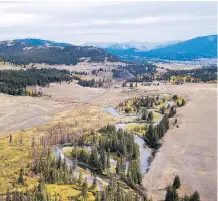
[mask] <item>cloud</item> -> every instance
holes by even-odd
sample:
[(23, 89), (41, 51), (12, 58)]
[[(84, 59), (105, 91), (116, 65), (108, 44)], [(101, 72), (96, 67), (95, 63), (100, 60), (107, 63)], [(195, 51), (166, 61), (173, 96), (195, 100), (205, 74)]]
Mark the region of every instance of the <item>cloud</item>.
[(120, 42), (132, 40), (143, 41), (158, 41), (181, 40), (203, 35), (215, 34), (217, 29), (217, 2), (91, 2), (87, 2), (14, 2), (10, 3), (4, 2), (0, 2), (0, 40), (4, 40), (18, 38), (35, 37), (53, 40), (69, 42), (74, 44), (97, 41), (101, 42), (108, 41), (113, 41)]

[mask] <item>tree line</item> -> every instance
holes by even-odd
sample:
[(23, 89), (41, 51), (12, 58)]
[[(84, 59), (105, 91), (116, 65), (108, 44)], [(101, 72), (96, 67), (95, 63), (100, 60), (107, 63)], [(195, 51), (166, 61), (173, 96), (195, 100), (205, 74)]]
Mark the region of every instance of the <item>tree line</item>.
[(179, 77), (179, 76), (183, 77), (187, 77), (186, 82), (204, 82), (217, 80), (217, 68), (211, 67), (209, 68), (204, 68), (188, 70), (170, 70), (163, 74), (162, 76), (162, 80), (170, 80), (172, 76), (176, 76)]
[(169, 121), (167, 116), (165, 115), (159, 123), (158, 125), (154, 126), (151, 123), (148, 128), (148, 129), (145, 133), (143, 137), (143, 138), (148, 145), (149, 146), (156, 149), (158, 148), (160, 144), (159, 145), (159, 140), (162, 138), (169, 128)]
[(1, 70), (0, 73), (0, 92), (12, 95), (25, 95), (25, 90), (27, 86), (40, 86), (44, 87), (45, 86), (49, 86), (50, 83), (54, 82), (58, 82), (60, 83), (64, 81), (69, 82), (74, 79), (79, 79), (75, 76), (71, 76), (69, 71), (65, 70), (60, 70), (52, 68), (53, 69), (41, 68), (43, 69), (29, 68), (31, 69), (21, 70)]
[(78, 83), (80, 86), (87, 87), (103, 87), (103, 86), (105, 82), (105, 80), (103, 79), (96, 80), (94, 79), (87, 80), (83, 79), (85, 80), (79, 79)]

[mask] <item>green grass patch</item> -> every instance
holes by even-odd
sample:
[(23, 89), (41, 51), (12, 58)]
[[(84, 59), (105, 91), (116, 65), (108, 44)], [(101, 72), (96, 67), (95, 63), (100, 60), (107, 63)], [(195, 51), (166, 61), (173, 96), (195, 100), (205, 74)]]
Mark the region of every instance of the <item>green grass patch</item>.
[[(51, 196), (55, 197), (55, 193), (59, 197), (64, 201), (71, 200), (68, 198), (72, 197), (75, 197), (80, 195), (81, 193), (82, 187), (81, 187), (77, 185), (63, 185), (51, 184), (47, 184), (46, 187), (48, 191), (51, 195)], [(95, 199), (95, 197), (92, 190), (89, 190), (88, 195), (87, 201), (94, 201)]]
[(143, 137), (144, 134), (147, 129), (147, 125), (146, 127), (145, 124), (135, 123), (137, 124), (127, 124), (125, 127), (128, 131), (133, 132), (141, 137)]
[(161, 117), (161, 114), (157, 112), (153, 112), (154, 118), (153, 117), (153, 122), (154, 122), (158, 121)]

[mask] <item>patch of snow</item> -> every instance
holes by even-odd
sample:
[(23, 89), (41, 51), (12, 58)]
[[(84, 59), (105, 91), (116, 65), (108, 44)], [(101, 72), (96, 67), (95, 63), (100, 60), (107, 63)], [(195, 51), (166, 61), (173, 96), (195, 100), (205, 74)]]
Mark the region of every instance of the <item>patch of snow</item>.
[(35, 47), (32, 46), (30, 47), (24, 47), (23, 50), (29, 50)]
[(14, 41), (7, 41), (7, 45), (5, 46), (13, 46), (15, 44)]

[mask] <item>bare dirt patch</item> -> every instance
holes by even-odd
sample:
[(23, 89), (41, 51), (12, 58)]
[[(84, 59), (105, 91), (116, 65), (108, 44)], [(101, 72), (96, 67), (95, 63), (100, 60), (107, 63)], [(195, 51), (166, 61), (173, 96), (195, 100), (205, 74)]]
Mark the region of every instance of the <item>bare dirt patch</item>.
[(149, 172), (143, 176), (143, 185), (147, 190), (149, 195), (153, 197), (154, 200), (163, 200), (167, 191), (163, 189), (172, 182), (175, 175), (179, 175), (182, 184), (180, 194), (187, 194), (192, 193), (196, 190), (199, 192), (202, 200), (212, 201), (217, 200), (217, 159), (216, 155), (217, 151), (217, 103), (216, 84), (186, 84), (181, 86), (171, 85), (163, 86), (162, 91), (164, 91), (185, 96), (190, 100), (187, 105), (177, 110), (179, 128), (176, 128), (169, 130), (164, 138), (164, 142), (151, 165)]

